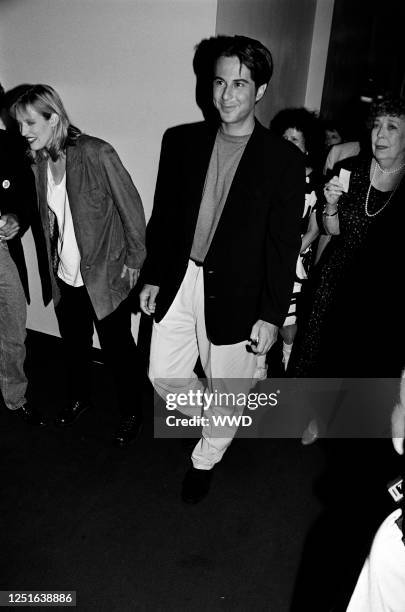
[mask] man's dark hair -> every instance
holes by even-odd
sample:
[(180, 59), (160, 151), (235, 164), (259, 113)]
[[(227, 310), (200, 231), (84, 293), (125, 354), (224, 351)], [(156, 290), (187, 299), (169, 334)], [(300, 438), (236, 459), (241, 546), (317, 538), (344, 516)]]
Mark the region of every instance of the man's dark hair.
[(226, 37), (211, 37), (207, 39), (203, 39), (199, 44), (195, 46), (195, 52), (193, 60), (193, 67), (196, 78), (196, 101), (207, 121), (215, 123), (219, 122), (219, 116), (212, 102), (212, 88), (213, 72), (215, 63), (220, 51), (221, 39)]
[(236, 35), (234, 36), (218, 36), (217, 56), (216, 59), (220, 57), (231, 57), (235, 56), (239, 59), (240, 63), (244, 65), (250, 70), (251, 76), (256, 85), (256, 89), (263, 84), (268, 84), (273, 73), (273, 63), (272, 56), (269, 50), (259, 41), (245, 36)]
[(212, 103), (212, 81), (216, 61), (222, 56), (229, 57), (236, 56), (250, 71), (253, 80), (257, 89), (260, 85), (269, 83), (273, 70), (273, 63), (270, 51), (258, 41), (244, 36), (230, 36), (221, 35), (204, 39), (196, 46), (193, 61), (193, 68), (197, 79), (196, 86), (196, 100), (203, 113), (206, 120), (218, 123), (218, 114)]

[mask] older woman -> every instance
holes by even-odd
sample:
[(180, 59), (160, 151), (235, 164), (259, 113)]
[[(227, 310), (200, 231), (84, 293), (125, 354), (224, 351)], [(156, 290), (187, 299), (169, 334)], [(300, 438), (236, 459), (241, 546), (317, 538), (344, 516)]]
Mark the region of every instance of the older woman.
[(388, 98), (373, 105), (371, 113), (372, 125), (371, 137), (372, 158), (360, 162), (351, 172), (347, 193), (339, 176), (334, 176), (324, 187), (323, 223), (327, 232), (337, 236), (335, 247), (323, 266), (315, 266), (315, 274), (312, 280), (312, 291), (308, 292), (306, 317), (293, 350), (289, 372), (293, 376), (327, 376), (384, 377), (399, 376), (404, 362), (405, 333), (403, 292), (401, 288), (404, 257), (403, 249), (404, 241), (403, 233), (405, 212), (404, 200), (405, 188), (405, 100)]
[[(323, 222), (327, 230), (336, 236), (336, 244), (325, 260), (317, 265), (307, 287), (311, 289), (306, 297), (307, 308), (303, 325), (299, 327), (290, 361), (288, 373), (292, 376), (348, 379), (348, 387), (342, 385), (342, 393), (324, 394), (325, 402), (318, 410), (316, 419), (304, 433), (303, 442), (310, 443), (316, 439), (322, 422), (328, 423), (329, 431), (339, 438), (343, 432), (350, 437), (359, 431), (358, 424), (371, 429), (378, 439), (339, 439), (325, 446), (327, 466), (324, 482), (328, 481), (325, 512), (317, 535), (316, 554), (312, 551), (311, 559), (321, 559), (320, 565), (311, 566), (311, 574), (319, 576), (327, 558), (327, 571), (324, 575), (325, 592), (334, 593), (337, 577), (339, 591), (351, 592), (373, 534), (386, 513), (386, 484), (392, 476), (392, 454), (388, 440), (383, 438), (390, 426), (388, 415), (384, 415), (382, 402), (380, 415), (375, 412), (375, 394), (378, 402), (379, 384), (364, 382), (364, 389), (370, 396), (344, 396), (354, 378), (399, 378), (405, 362), (405, 324), (404, 320), (405, 302), (401, 285), (405, 258), (404, 228), (405, 224), (405, 100), (391, 98), (379, 101), (371, 109), (371, 135), (372, 155), (359, 161), (351, 172), (347, 192), (337, 174), (326, 185), (324, 191)], [(374, 422), (378, 423), (378, 431), (373, 429)]]
[(141, 412), (142, 369), (131, 331), (131, 313), (127, 298), (136, 281), (145, 256), (144, 238), (145, 222), (142, 204), (137, 191), (114, 149), (106, 142), (83, 134), (71, 124), (59, 95), (49, 85), (34, 85), (22, 94), (13, 105), (13, 110), (23, 135), (29, 144), (36, 181), (40, 214), (47, 246), (55, 309), (66, 352), (70, 378), (69, 401), (55, 420), (58, 426), (68, 425), (78, 418), (90, 405), (89, 366), (94, 324), (97, 330), (104, 357), (114, 377), (124, 421), (114, 439), (121, 446), (134, 437), (140, 426)]

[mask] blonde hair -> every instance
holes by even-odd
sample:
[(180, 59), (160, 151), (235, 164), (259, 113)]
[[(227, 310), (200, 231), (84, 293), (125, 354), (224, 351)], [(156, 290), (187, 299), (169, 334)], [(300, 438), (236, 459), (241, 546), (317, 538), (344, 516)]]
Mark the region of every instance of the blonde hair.
[(48, 156), (55, 161), (64, 151), (67, 145), (73, 143), (81, 133), (79, 129), (72, 125), (59, 95), (50, 85), (38, 84), (32, 86), (21, 95), (12, 105), (11, 111), (14, 118), (18, 114), (22, 115), (31, 107), (49, 121), (53, 113), (58, 116), (58, 120), (54, 127), (50, 144), (47, 148), (37, 152), (31, 152), (31, 156), (35, 159), (37, 155), (47, 158)]

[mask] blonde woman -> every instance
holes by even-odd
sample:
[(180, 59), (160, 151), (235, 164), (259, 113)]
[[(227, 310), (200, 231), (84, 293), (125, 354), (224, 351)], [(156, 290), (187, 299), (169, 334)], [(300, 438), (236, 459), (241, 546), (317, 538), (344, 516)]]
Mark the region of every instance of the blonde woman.
[[(63, 426), (71, 424), (90, 406), (90, 376), (89, 367), (94, 325), (97, 330), (105, 361), (109, 366), (114, 378), (123, 419), (115, 438), (117, 445), (124, 445), (135, 437), (141, 422), (142, 369), (131, 331), (131, 313), (127, 299), (131, 290), (135, 286), (145, 255), (144, 237), (145, 221), (141, 199), (130, 177), (112, 146), (102, 140), (84, 134), (71, 124), (60, 97), (51, 86), (38, 84), (29, 89), (13, 104), (13, 112), (28, 143), (32, 159), (43, 231), (46, 240), (55, 309), (66, 352), (66, 360), (69, 382), (69, 400), (56, 418), (56, 425)], [(64, 375), (62, 366), (60, 376), (62, 382)]]

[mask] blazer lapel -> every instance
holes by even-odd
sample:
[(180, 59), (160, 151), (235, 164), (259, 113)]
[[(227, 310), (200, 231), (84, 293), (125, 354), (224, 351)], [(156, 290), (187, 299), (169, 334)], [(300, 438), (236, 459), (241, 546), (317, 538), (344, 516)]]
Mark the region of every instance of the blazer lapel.
[(197, 218), (202, 198), (206, 176), (215, 140), (218, 127), (206, 124), (202, 124), (203, 130), (200, 138), (191, 143), (192, 150), (190, 156), (187, 175), (185, 179), (187, 187), (186, 191), (188, 200), (190, 205), (187, 209), (190, 214), (190, 219), (191, 223), (196, 223)]
[(76, 207), (80, 200), (80, 196), (82, 177), (82, 173), (80, 169), (82, 161), (81, 150), (80, 146), (77, 142), (75, 145), (68, 146), (66, 152), (66, 188), (68, 195), (70, 208), (73, 218), (76, 214)]
[(247, 144), (240, 161), (233, 180), (227, 199), (227, 203), (243, 191), (249, 191), (251, 185), (257, 183), (257, 172), (253, 171), (263, 166), (263, 162), (268, 166), (269, 160), (263, 160), (263, 152), (262, 141), (263, 127), (256, 119), (255, 128)]
[(33, 170), (35, 175), (36, 183), (37, 194), (37, 198), (40, 216), (45, 233), (46, 237), (49, 236), (49, 225), (47, 201), (47, 160), (42, 160), (33, 166)]
[(44, 304), (47, 305), (53, 297), (55, 305), (59, 301), (60, 293), (55, 277), (51, 259), (50, 230), (50, 224), (48, 211), (47, 190), (47, 175), (48, 163), (46, 159), (32, 166), (35, 178), (40, 224), (34, 218), (31, 227), (37, 251), (37, 255), (40, 275), (41, 279)]
[(228, 214), (233, 215), (233, 208), (236, 202), (243, 201), (247, 199), (258, 187), (258, 178), (261, 172), (268, 174), (268, 169), (271, 164), (271, 160), (262, 158), (265, 150), (262, 143), (264, 130), (263, 126), (256, 120), (255, 127), (243, 153), (231, 185), (226, 202), (224, 206), (219, 224), (221, 224), (222, 219), (226, 219)]

